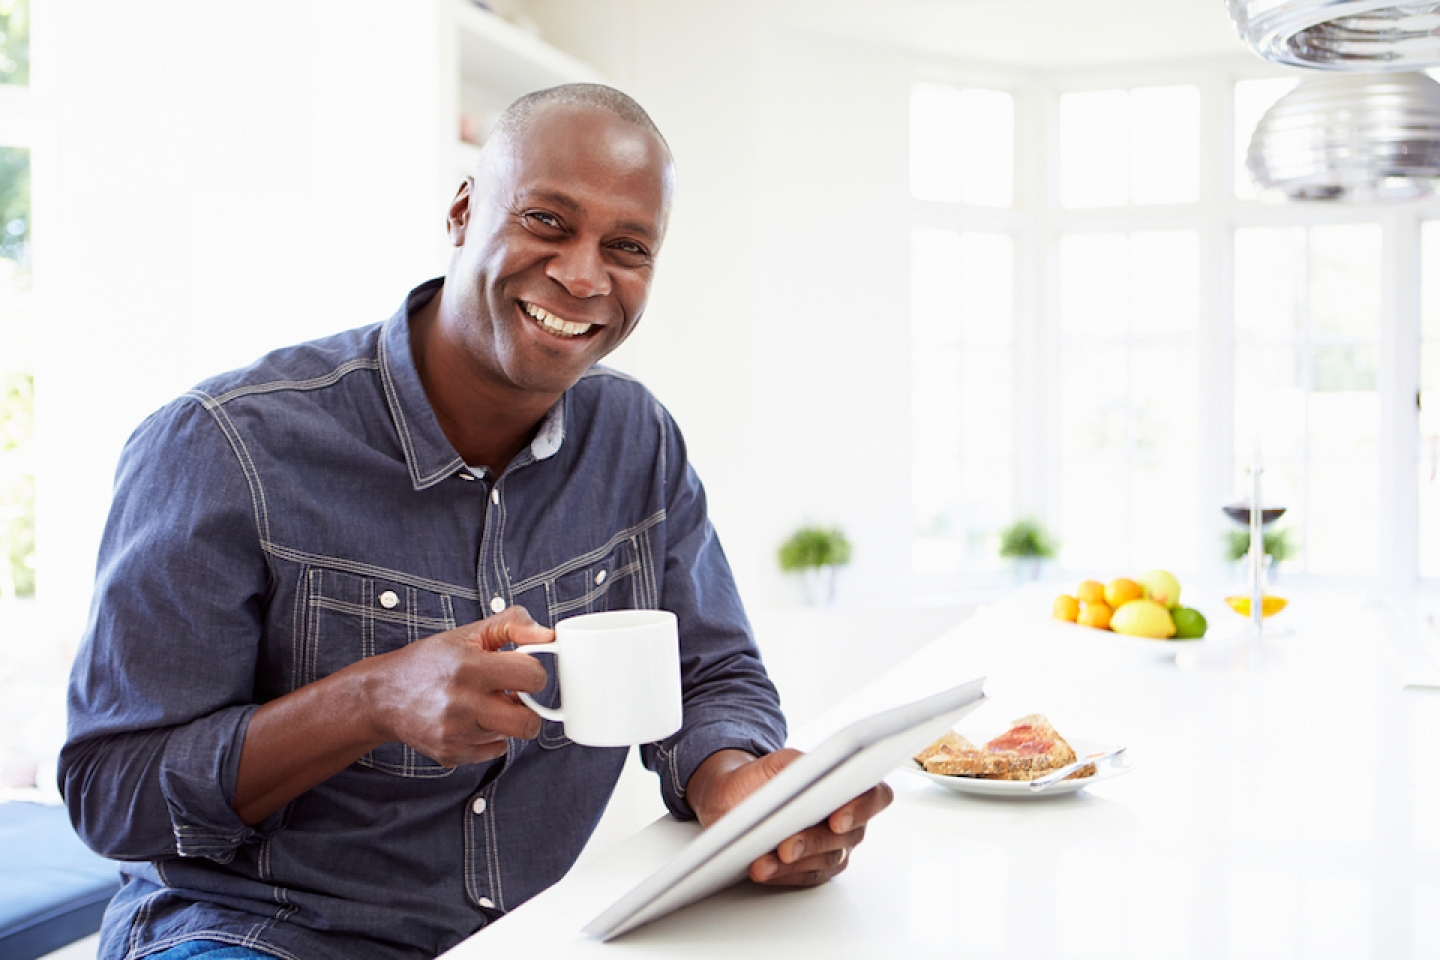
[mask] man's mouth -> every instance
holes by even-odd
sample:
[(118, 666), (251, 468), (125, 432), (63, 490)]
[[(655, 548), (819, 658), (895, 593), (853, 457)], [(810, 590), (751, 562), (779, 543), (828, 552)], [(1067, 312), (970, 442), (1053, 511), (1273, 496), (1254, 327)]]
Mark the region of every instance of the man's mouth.
[(596, 324), (571, 321), (557, 316), (537, 305), (529, 302), (521, 301), (524, 311), (544, 329), (551, 334), (566, 338), (572, 338), (579, 337), (589, 332)]

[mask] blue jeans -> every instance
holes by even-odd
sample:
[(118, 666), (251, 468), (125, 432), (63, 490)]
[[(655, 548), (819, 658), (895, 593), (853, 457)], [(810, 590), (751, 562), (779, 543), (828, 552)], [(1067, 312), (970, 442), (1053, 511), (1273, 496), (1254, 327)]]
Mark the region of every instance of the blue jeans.
[(213, 940), (194, 940), (185, 942), (156, 954), (152, 954), (147, 960), (275, 960), (274, 956), (249, 947), (235, 945)]

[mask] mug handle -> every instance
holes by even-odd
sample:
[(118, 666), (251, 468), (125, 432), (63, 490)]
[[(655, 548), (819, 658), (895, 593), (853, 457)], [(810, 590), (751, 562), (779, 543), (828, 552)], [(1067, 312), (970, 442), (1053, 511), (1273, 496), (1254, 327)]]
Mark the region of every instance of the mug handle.
[[(518, 698), (528, 707), (544, 719), (563, 723), (564, 717), (561, 709), (547, 707), (539, 703), (529, 694), (525, 692), (517, 692)], [(522, 646), (517, 646), (515, 651), (531, 655), (536, 655), (540, 653), (547, 653), (558, 656), (559, 652), (559, 641), (552, 641), (547, 643)]]

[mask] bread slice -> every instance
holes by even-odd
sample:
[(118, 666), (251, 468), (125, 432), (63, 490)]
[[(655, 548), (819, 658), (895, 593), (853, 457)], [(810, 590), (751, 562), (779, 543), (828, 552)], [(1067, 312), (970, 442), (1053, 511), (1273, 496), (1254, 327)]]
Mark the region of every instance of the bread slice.
[[(1027, 781), (1035, 779), (1076, 760), (1076, 754), (1043, 715), (1033, 714), (1015, 721), (1009, 730), (988, 742), (983, 748), (977, 748), (962, 736), (951, 732), (915, 757), (929, 773), (987, 779)], [(1091, 763), (1066, 779), (1093, 776), (1097, 771)]]

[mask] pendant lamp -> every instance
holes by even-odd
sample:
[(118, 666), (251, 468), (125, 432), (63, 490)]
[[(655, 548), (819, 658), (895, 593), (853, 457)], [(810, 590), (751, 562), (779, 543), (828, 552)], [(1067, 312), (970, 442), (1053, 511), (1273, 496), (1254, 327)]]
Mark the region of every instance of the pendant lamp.
[(1262, 58), (1281, 64), (1338, 71), (1407, 71), (1440, 63), (1440, 3), (1427, 0), (1225, 0), (1241, 39)]
[(1279, 100), (1262, 116), (1250, 143), (1246, 164), (1257, 185), (1265, 192), (1294, 200), (1322, 200), (1367, 202), (1414, 199), (1432, 194), (1440, 183), (1440, 84), (1425, 74), (1413, 73), (1325, 75), (1306, 79)]

